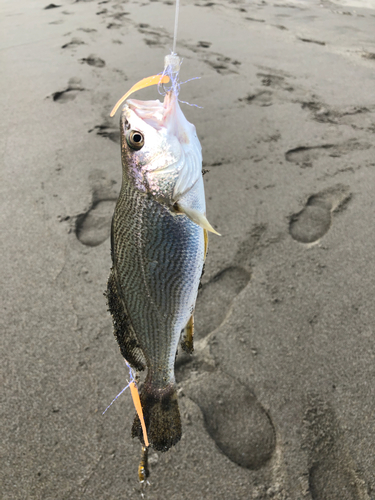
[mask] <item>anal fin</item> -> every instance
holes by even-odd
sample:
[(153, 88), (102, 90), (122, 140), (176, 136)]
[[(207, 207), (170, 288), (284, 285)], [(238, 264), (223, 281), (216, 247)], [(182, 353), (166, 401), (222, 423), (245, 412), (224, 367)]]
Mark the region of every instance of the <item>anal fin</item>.
[(184, 351), (189, 354), (191, 354), (194, 350), (193, 338), (194, 334), (194, 315), (191, 315), (187, 324), (183, 330), (182, 331), (181, 346)]

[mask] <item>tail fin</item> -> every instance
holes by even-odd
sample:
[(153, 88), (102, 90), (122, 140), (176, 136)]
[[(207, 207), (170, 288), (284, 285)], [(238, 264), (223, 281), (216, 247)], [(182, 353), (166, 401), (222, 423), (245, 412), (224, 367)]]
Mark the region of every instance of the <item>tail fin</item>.
[[(162, 390), (154, 388), (151, 384), (147, 384), (147, 379), (140, 392), (140, 396), (147, 433), (150, 444), (157, 451), (166, 451), (178, 442), (181, 438), (182, 431), (178, 401), (175, 385), (171, 385)], [(132, 429), (132, 437), (138, 436), (143, 445), (144, 444), (141, 424), (138, 415), (136, 415)]]

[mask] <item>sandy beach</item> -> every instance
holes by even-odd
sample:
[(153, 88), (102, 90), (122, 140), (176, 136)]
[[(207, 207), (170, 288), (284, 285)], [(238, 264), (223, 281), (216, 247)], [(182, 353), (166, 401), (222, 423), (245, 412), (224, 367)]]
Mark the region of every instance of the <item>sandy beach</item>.
[[(180, 353), (175, 366), (184, 437), (169, 453), (150, 452), (150, 483), (143, 495), (148, 500), (375, 500), (375, 268), (374, 264), (375, 106), (375, 1), (231, 0), (181, 0), (177, 52), (183, 59), (181, 81), (200, 77), (182, 85), (180, 99), (198, 106), (181, 105), (186, 117), (195, 124), (202, 146), (208, 220), (223, 236), (210, 235), (208, 258), (196, 309), (195, 353), (191, 357)], [(1, 498), (8, 500), (142, 499), (137, 474), (141, 444), (130, 436), (135, 411), (128, 391), (102, 416), (104, 410), (127, 383), (128, 373), (114, 337), (104, 293), (111, 264), (109, 235), (111, 219), (121, 184), (119, 116), (108, 118), (113, 105), (136, 81), (162, 71), (164, 57), (172, 48), (174, 9), (173, 0), (66, 0), (1, 1), (1, 176), (2, 390), (1, 423), (2, 433)], [(143, 100), (160, 98), (154, 86), (134, 96)]]

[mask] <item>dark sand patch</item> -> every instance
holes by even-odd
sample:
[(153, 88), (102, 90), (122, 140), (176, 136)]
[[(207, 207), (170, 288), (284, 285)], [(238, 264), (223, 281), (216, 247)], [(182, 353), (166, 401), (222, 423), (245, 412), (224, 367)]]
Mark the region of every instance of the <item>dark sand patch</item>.
[(251, 17), (246, 17), (245, 19), (250, 21), (263, 23), (264, 22), (266, 21), (262, 19), (259, 19)]
[(96, 126), (88, 131), (90, 134), (93, 130), (97, 130), (97, 135), (102, 136), (100, 137), (109, 138), (113, 143), (114, 141), (117, 145), (121, 143), (121, 137), (119, 128), (115, 126), (115, 125), (111, 123), (106, 122), (104, 123)]
[(92, 28), (78, 28), (79, 31), (82, 31), (88, 33), (96, 32), (99, 30)]
[(65, 49), (68, 48), (74, 48), (80, 45), (86, 44), (85, 43), (82, 39), (75, 37), (71, 39), (71, 41), (63, 45), (61, 48)]
[(315, 40), (307, 38), (302, 38), (298, 37), (299, 40), (304, 42), (309, 43), (317, 44), (323, 46), (327, 45), (326, 44), (326, 42)]
[(370, 52), (366, 52), (362, 54), (362, 57), (366, 59), (373, 60), (375, 60), (375, 53)]
[(51, 96), (55, 102), (57, 102), (61, 104), (72, 101), (75, 99), (78, 93), (85, 90), (82, 86), (81, 78), (73, 77), (69, 81), (66, 90), (54, 92)]
[(203, 41), (199, 41), (197, 45), (198, 47), (205, 48), (209, 48), (212, 44), (211, 42)]
[(105, 61), (94, 54), (92, 54), (85, 58), (81, 59), (80, 61), (88, 64), (88, 65), (96, 67), (101, 68), (105, 66)]
[(245, 102), (247, 104), (256, 104), (262, 107), (272, 106), (272, 97), (273, 93), (271, 91), (265, 90), (260, 90), (260, 91), (253, 93), (248, 94), (245, 98), (241, 98), (237, 99), (241, 102)]

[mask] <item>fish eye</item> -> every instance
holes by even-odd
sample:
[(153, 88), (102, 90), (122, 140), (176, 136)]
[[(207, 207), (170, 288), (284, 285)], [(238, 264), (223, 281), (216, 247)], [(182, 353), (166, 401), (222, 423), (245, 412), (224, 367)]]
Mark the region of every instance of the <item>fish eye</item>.
[(132, 130), (126, 133), (126, 140), (129, 147), (135, 150), (139, 150), (143, 147), (144, 143), (144, 137), (142, 133), (136, 130)]

